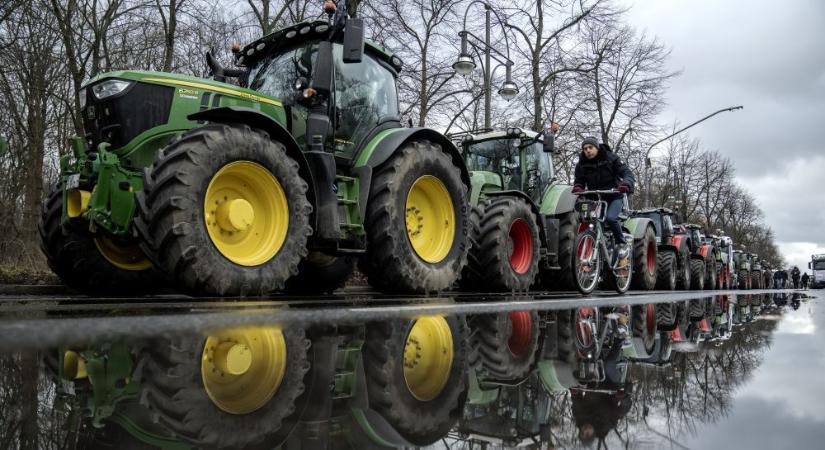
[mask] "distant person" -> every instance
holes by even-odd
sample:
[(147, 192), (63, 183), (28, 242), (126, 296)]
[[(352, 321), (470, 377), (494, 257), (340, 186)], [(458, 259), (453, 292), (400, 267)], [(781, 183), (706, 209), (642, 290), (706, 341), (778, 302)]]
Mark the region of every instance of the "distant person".
[(807, 291), (809, 280), (809, 276), (806, 271), (801, 277), (802, 289), (806, 289)]
[(581, 144), (582, 152), (575, 168), (575, 175), (573, 193), (581, 192), (585, 190), (602, 190), (617, 189), (620, 195), (602, 196), (608, 204), (605, 219), (606, 225), (612, 232), (618, 251), (618, 259), (627, 259), (628, 251), (621, 225), (618, 218), (623, 206), (623, 199), (621, 194), (631, 194), (634, 190), (635, 179), (630, 169), (625, 165), (617, 154), (611, 151), (609, 146), (605, 144), (599, 144), (595, 137), (586, 137)]
[(782, 280), (782, 288), (787, 288), (788, 286), (788, 273), (786, 270), (782, 270), (781, 272)]
[(782, 287), (782, 272), (783, 271), (779, 270), (773, 274), (774, 286), (775, 289), (781, 289)]
[(791, 277), (793, 281), (793, 288), (795, 289), (799, 289), (800, 273), (800, 271), (797, 266), (794, 266), (791, 272)]

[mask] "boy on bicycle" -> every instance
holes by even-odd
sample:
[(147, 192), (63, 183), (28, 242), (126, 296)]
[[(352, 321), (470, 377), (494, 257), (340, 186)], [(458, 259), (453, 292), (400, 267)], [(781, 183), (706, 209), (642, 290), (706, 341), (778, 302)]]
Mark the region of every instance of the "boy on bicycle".
[(612, 196), (603, 196), (608, 205), (605, 218), (606, 225), (612, 232), (618, 248), (619, 259), (627, 258), (628, 251), (621, 225), (618, 220), (623, 204), (622, 194), (629, 194), (633, 192), (635, 179), (630, 169), (625, 165), (617, 154), (611, 151), (609, 146), (605, 144), (599, 144), (595, 137), (586, 137), (582, 143), (582, 153), (576, 166), (573, 193), (581, 192), (585, 190), (602, 190), (617, 189), (619, 194)]

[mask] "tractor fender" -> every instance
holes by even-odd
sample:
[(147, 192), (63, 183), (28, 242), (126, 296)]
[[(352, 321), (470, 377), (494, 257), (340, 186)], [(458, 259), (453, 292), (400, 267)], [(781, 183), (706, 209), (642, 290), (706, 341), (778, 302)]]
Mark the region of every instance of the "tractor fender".
[(655, 228), (653, 223), (651, 219), (642, 217), (633, 217), (625, 221), (623, 225), (632, 236), (634, 240), (642, 239), (644, 236), (647, 228), (649, 227), (653, 228), (655, 233)]
[(454, 163), (460, 170), (462, 180), (469, 189), (470, 183), (470, 176), (459, 150), (455, 146), (449, 139), (437, 131), (427, 128), (392, 128), (379, 133), (363, 147), (361, 151), (356, 154), (353, 160), (353, 167), (368, 166), (373, 169), (379, 166), (392, 156), (396, 150), (409, 140), (425, 139), (440, 145), (444, 151), (450, 155)]
[[(558, 219), (551, 219), (541, 214), (540, 209), (536, 203), (524, 192), (516, 190), (504, 190), (484, 193), (486, 197), (503, 197), (508, 196), (520, 198), (527, 202), (536, 217), (536, 221), (539, 227), (539, 233), (542, 247), (549, 249), (556, 247), (549, 244), (558, 240), (553, 238), (553, 234), (558, 235)], [(555, 225), (546, 223), (546, 220), (555, 221)]]
[(574, 208), (576, 197), (571, 193), (572, 189), (571, 185), (554, 184), (544, 192), (540, 205), (541, 213), (545, 215), (557, 215), (572, 212)]
[[(685, 240), (684, 236), (682, 235), (676, 235), (671, 238), (671, 245), (676, 248), (678, 253), (678, 249), (681, 249), (682, 245), (682, 241)], [(689, 247), (689, 241), (687, 241), (688, 245), (688, 249)]]
[(385, 162), (406, 142), (418, 139), (425, 139), (440, 145), (444, 151), (450, 155), (453, 162), (459, 168), (461, 178), (468, 190), (469, 197), (471, 186), (469, 173), (459, 151), (449, 139), (437, 131), (427, 128), (392, 128), (379, 132), (354, 156), (351, 170), (353, 174), (359, 178), (359, 208), (361, 217), (365, 217), (367, 203), (371, 185), (373, 170)]
[(205, 121), (229, 124), (245, 124), (251, 127), (267, 132), (271, 138), (280, 142), (284, 145), (288, 156), (297, 162), (299, 174), (307, 183), (307, 197), (313, 208), (310, 222), (316, 230), (316, 214), (317, 208), (316, 181), (308, 160), (295, 140), (285, 127), (272, 117), (256, 109), (240, 106), (223, 106), (200, 111), (186, 116), (191, 121)]
[(710, 246), (711, 245), (705, 244), (699, 247), (698, 253), (703, 259), (707, 259), (708, 255), (711, 253)]

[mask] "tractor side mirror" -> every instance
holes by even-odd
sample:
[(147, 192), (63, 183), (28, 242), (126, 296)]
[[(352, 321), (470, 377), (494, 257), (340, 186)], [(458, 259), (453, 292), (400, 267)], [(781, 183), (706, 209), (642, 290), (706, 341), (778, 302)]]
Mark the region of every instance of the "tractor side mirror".
[(812, 269), (812, 263), (810, 262), (807, 263), (809, 269)]
[(551, 133), (546, 133), (544, 137), (543, 144), (543, 149), (544, 153), (555, 153), (554, 135)]
[(365, 40), (363, 19), (359, 18), (349, 18), (346, 23), (343, 41), (343, 63), (360, 63), (363, 58), (364, 46)]
[(318, 53), (315, 67), (312, 76), (312, 89), (325, 98), (329, 98), (332, 90), (333, 80), (333, 47), (331, 42), (327, 41), (320, 41), (318, 48)]

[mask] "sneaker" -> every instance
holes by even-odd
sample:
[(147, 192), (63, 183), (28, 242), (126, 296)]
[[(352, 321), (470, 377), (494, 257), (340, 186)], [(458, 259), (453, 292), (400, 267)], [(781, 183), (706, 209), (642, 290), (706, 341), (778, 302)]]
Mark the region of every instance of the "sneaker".
[(622, 243), (618, 245), (617, 252), (617, 267), (620, 268), (626, 267), (630, 264), (629, 257), (629, 248), (627, 244)]

